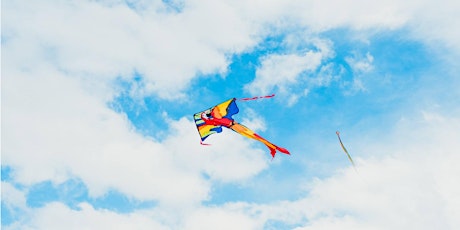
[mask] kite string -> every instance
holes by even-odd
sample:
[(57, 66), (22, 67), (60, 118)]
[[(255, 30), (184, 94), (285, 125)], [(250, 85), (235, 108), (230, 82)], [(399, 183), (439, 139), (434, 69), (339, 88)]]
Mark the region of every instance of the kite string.
[(266, 98), (271, 98), (275, 96), (275, 94), (271, 94), (273, 95), (259, 96), (248, 98), (238, 98), (237, 100), (241, 101), (245, 101), (254, 100)]

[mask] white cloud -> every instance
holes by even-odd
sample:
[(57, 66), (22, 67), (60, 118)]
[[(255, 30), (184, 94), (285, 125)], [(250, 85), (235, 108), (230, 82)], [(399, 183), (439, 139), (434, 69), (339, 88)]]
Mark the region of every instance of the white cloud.
[(254, 81), (244, 87), (253, 94), (261, 94), (263, 95), (271, 93), (274, 91), (280, 91), (285, 95), (289, 89), (289, 87), (299, 82), (299, 78), (306, 73), (316, 70), (322, 63), (326, 59), (332, 55), (330, 42), (321, 40), (315, 40), (313, 42), (318, 51), (309, 50), (299, 54), (295, 49), (293, 53), (285, 54), (271, 54), (262, 58), (261, 65), (256, 71), (256, 77)]
[(14, 187), (12, 184), (5, 182), (1, 181), (1, 195), (2, 205), (5, 205), (5, 208), (10, 212), (12, 216), (18, 217), (22, 215), (23, 215), (22, 211), (27, 209), (25, 193), (20, 190)]
[[(265, 168), (269, 159), (268, 154), (249, 145), (250, 141), (228, 132), (208, 138), (214, 145), (207, 147), (201, 146), (193, 123), (186, 119), (171, 122), (172, 134), (161, 143), (136, 134), (126, 117), (109, 109), (107, 104), (117, 92), (107, 84), (117, 77), (131, 74), (134, 70), (139, 71), (147, 78), (147, 89), (161, 94), (179, 92), (197, 72), (206, 73), (226, 69), (226, 52), (239, 52), (252, 42), (248, 34), (244, 33), (239, 37), (231, 36), (225, 32), (238, 32), (245, 26), (234, 27), (235, 31), (222, 27), (218, 21), (207, 18), (217, 16), (204, 13), (206, 5), (201, 5), (196, 10), (176, 17), (162, 14), (146, 16), (140, 15), (120, 5), (102, 6), (94, 2), (23, 3), (18, 0), (2, 6), (5, 11), (5, 42), (2, 46), (2, 52), (7, 58), (2, 61), (2, 95), (5, 99), (2, 105), (2, 164), (11, 166), (15, 172), (12, 178), (15, 182), (27, 186), (48, 180), (58, 183), (74, 177), (80, 178), (87, 187), (91, 196), (101, 196), (109, 189), (114, 189), (129, 197), (144, 200), (157, 200), (162, 207), (186, 208), (207, 199), (211, 188), (211, 181), (238, 181), (250, 178)], [(123, 219), (121, 214), (100, 213), (87, 206), (80, 212), (68, 209), (57, 203), (34, 211), (32, 226), (40, 228), (59, 228), (59, 224), (67, 224), (78, 219), (91, 226), (111, 217)], [(215, 3), (227, 11), (227, 23), (239, 22), (231, 18), (234, 12), (223, 4)], [(55, 218), (55, 212), (62, 213), (62, 222), (50, 223), (50, 218)], [(89, 216), (93, 214), (102, 219), (93, 223)], [(205, 22), (211, 23), (205, 30), (197, 31)], [(208, 37), (207, 28), (215, 31), (215, 37)], [(210, 178), (202, 177), (203, 172)]]
[(223, 207), (196, 207), (193, 209), (169, 210), (165, 214), (165, 209), (154, 208), (149, 210), (136, 211), (128, 214), (122, 214), (102, 209), (96, 209), (87, 203), (80, 203), (77, 209), (71, 209), (63, 204), (55, 202), (52, 202), (40, 208), (29, 208), (27, 215), (22, 215), (22, 222), (17, 222), (7, 226), (2, 226), (2, 228), (10, 230), (15, 229), (113, 229), (185, 229), (189, 230), (202, 229), (260, 229), (263, 223), (248, 216), (231, 206)]
[(406, 229), (410, 228), (425, 229), (456, 229), (460, 224), (460, 185), (455, 182), (459, 180), (460, 170), (456, 163), (460, 160), (458, 153), (460, 147), (458, 140), (459, 136), (457, 131), (460, 127), (460, 120), (456, 117), (448, 117), (436, 113), (429, 116), (438, 118), (434, 120), (415, 117), (410, 121), (402, 121), (391, 136), (391, 140), (385, 140), (384, 146), (380, 143), (367, 143), (360, 151), (374, 151), (373, 157), (366, 159), (357, 158), (357, 174), (351, 167), (340, 171), (335, 175), (322, 180), (318, 179), (309, 184), (308, 193), (303, 198), (293, 201), (283, 201), (270, 204), (257, 205), (248, 203), (238, 205), (240, 211), (261, 221), (274, 220), (293, 225), (303, 225), (299, 229)]
[(35, 209), (33, 213), (28, 220), (21, 223), (16, 223), (10, 226), (5, 226), (4, 229), (169, 229), (169, 228), (154, 220), (147, 215), (135, 213), (124, 215), (105, 210), (95, 210), (93, 207), (86, 203), (81, 203), (79, 206), (79, 210), (73, 210), (62, 204), (58, 203), (51, 203), (42, 208)]
[(256, 174), (266, 167), (267, 154), (249, 145), (250, 141), (228, 132), (208, 138), (216, 144), (209, 147), (201, 146), (193, 123), (189, 120), (170, 121), (173, 130), (170, 136), (160, 143), (137, 134), (123, 115), (110, 110), (100, 98), (94, 97), (74, 78), (69, 78), (52, 71), (44, 71), (34, 76), (23, 73), (12, 73), (2, 79), (5, 87), (2, 93), (7, 99), (3, 104), (3, 138), (2, 163), (14, 167), (14, 180), (25, 185), (29, 185), (47, 180), (61, 182), (74, 176), (81, 178), (93, 196), (99, 196), (111, 188), (139, 199), (157, 199), (169, 203), (199, 202), (207, 198), (210, 185), (200, 174), (205, 171), (212, 179), (227, 181), (243, 180)]
[(460, 16), (455, 12), (460, 6), (460, 2), (453, 0), (446, 0), (435, 2), (427, 0), (401, 1), (394, 0), (374, 1), (357, 0), (349, 1), (332, 0), (320, 1), (315, 0), (303, 1), (294, 0), (290, 1), (276, 0), (272, 1), (254, 2), (242, 4), (241, 10), (246, 15), (251, 15), (250, 18), (262, 24), (264, 22), (277, 28), (291, 28), (306, 27), (314, 31), (324, 31), (337, 28), (350, 28), (356, 31), (363, 30), (379, 31), (389, 29), (407, 28), (413, 33), (414, 37), (424, 42), (432, 43), (437, 49), (441, 46), (446, 46), (454, 49), (459, 53), (460, 46), (459, 42), (460, 33), (455, 28), (459, 27), (460, 23)]
[(162, 6), (157, 4), (141, 12), (134, 11), (123, 4), (102, 5), (93, 1), (63, 2), (33, 2), (11, 1), (3, 5), (4, 16), (3, 35), (6, 41), (2, 45), (10, 63), (18, 67), (33, 69), (43, 61), (53, 64), (58, 69), (65, 72), (110, 80), (119, 76), (130, 77), (135, 71), (145, 76), (147, 92), (169, 97), (176, 95), (198, 74), (225, 72), (227, 67), (227, 54), (238, 53), (255, 44), (253, 37), (256, 32), (251, 29), (250, 24), (246, 24), (233, 8), (224, 2), (191, 3), (181, 14), (161, 12)]
[(426, 0), (424, 1), (414, 1), (406, 2), (403, 6), (407, 12), (409, 12), (412, 17), (408, 24), (414, 36), (415, 37), (431, 45), (436, 49), (438, 49), (444, 52), (460, 52), (460, 33), (457, 29), (460, 25), (460, 17), (455, 10), (460, 8), (460, 2), (453, 0), (447, 0), (436, 2)]
[[(403, 2), (390, 0), (373, 2), (363, 1), (267, 1), (261, 2), (229, 1), (190, 1), (180, 4), (182, 9), (179, 13), (169, 12), (164, 4), (156, 1), (150, 3), (142, 2), (130, 2), (134, 9), (130, 8), (121, 1), (111, 1), (45, 2), (34, 2), (10, 1), (4, 4), (4, 22), (2, 27), (3, 49), (11, 64), (22, 68), (33, 69), (43, 61), (55, 65), (59, 70), (89, 77), (104, 77), (107, 81), (119, 76), (130, 77), (135, 71), (140, 73), (146, 78), (145, 93), (155, 93), (165, 97), (175, 97), (187, 86), (191, 79), (201, 74), (218, 73), (225, 73), (228, 65), (228, 56), (252, 49), (264, 36), (275, 31), (289, 31), (292, 27), (320, 31), (336, 28), (347, 27), (358, 29), (400, 28), (407, 25), (416, 37), (429, 42), (438, 41), (458, 49), (459, 34), (453, 29), (460, 19), (454, 11), (458, 5), (457, 1), (445, 1), (439, 4), (426, 1)], [(284, 80), (292, 84), (298, 80), (298, 74), (304, 70), (319, 64), (313, 54), (301, 53), (267, 56), (254, 84), (255, 88), (250, 91), (270, 91), (276, 83), (283, 85)], [(273, 77), (274, 84), (263, 83), (267, 77)], [(304, 64), (311, 60), (313, 64)]]
[(245, 125), (249, 127), (251, 130), (256, 131), (265, 131), (267, 127), (266, 126), (265, 121), (257, 112), (252, 109), (246, 109), (245, 111), (245, 115), (246, 115), (241, 121), (240, 123)]
[[(424, 117), (416, 117), (410, 121), (402, 121), (384, 145), (378, 142), (368, 143), (359, 151), (374, 151), (373, 157), (367, 159), (357, 158), (357, 172), (351, 167), (339, 171), (334, 175), (325, 179), (317, 179), (308, 183), (308, 193), (300, 199), (291, 201), (281, 201), (265, 204), (258, 204), (242, 202), (232, 203), (198, 211), (190, 217), (194, 220), (202, 220), (201, 215), (214, 213), (216, 219), (238, 218), (240, 224), (252, 225), (256, 228), (269, 227), (269, 223), (278, 222), (286, 226), (300, 226), (294, 229), (316, 230), (321, 229), (406, 229), (410, 228), (425, 229), (457, 229), (460, 224), (460, 187), (458, 183), (460, 170), (457, 164), (460, 159), (457, 153), (460, 148), (457, 131), (460, 127), (460, 120), (456, 117), (447, 117), (433, 112), (427, 119), (426, 111)], [(213, 220), (202, 221), (200, 227), (213, 225)]]
[(366, 88), (363, 83), (363, 79), (367, 73), (371, 72), (374, 68), (373, 62), (374, 58), (370, 53), (366, 53), (365, 57), (361, 57), (364, 55), (355, 53), (350, 56), (346, 57), (345, 60), (350, 67), (354, 77), (353, 78), (350, 89), (350, 92), (362, 91), (366, 91)]
[(267, 163), (270, 158), (268, 152), (264, 152), (265, 149), (260, 150), (252, 147), (263, 147), (263, 145), (252, 141), (226, 128), (221, 134), (211, 136), (206, 139), (206, 143), (211, 144), (210, 146), (201, 146), (199, 143), (199, 138), (194, 124), (186, 119), (182, 119), (173, 124), (173, 131), (176, 135), (169, 137), (164, 143), (175, 156), (175, 161), (178, 167), (184, 169), (189, 169), (193, 172), (194, 171), (200, 170), (208, 174), (212, 179), (230, 182), (233, 181), (245, 180), (255, 175), (267, 167)]
[(359, 57), (356, 53), (354, 56), (346, 57), (345, 59), (346, 61), (355, 72), (360, 73), (366, 73), (372, 70), (373, 68), (373, 60), (374, 60), (373, 56), (369, 53), (368, 53), (364, 56), (366, 57)]
[(184, 229), (191, 230), (210, 229), (229, 229), (227, 230), (236, 229), (261, 229), (261, 223), (242, 213), (238, 210), (234, 210), (227, 208), (216, 207), (214, 208), (204, 208), (198, 209), (189, 216), (186, 220), (185, 224)]
[[(2, 94), (5, 99), (2, 105), (3, 132), (7, 134), (2, 137), (2, 164), (11, 165), (15, 171), (14, 181), (27, 185), (46, 180), (61, 182), (73, 176), (81, 178), (93, 196), (101, 195), (108, 189), (116, 189), (127, 195), (142, 199), (158, 199), (162, 201), (176, 203), (201, 201), (207, 198), (211, 184), (200, 175), (207, 172), (212, 180), (234, 181), (249, 178), (266, 167), (265, 153), (248, 145), (249, 141), (230, 135), (227, 140), (222, 139), (225, 134), (215, 137), (216, 144), (207, 148), (199, 145), (195, 128), (189, 120), (170, 121), (174, 132), (162, 143), (145, 138), (134, 131), (126, 117), (109, 109), (107, 104), (117, 93), (110, 83), (119, 76), (125, 77), (138, 70), (146, 79), (146, 90), (166, 96), (179, 93), (196, 74), (224, 71), (227, 65), (226, 53), (240, 52), (254, 43), (251, 37), (253, 33), (231, 6), (222, 2), (212, 4), (215, 9), (211, 12), (206, 4), (191, 3), (181, 14), (165, 12), (161, 5), (154, 4), (135, 12), (123, 4), (107, 1), (102, 4), (92, 1), (66, 2), (35, 2), (11, 1), (2, 6), (4, 12), (2, 46), (4, 56), (2, 74)], [(230, 165), (237, 165), (237, 170)]]
[(294, 54), (286, 55), (271, 55), (263, 59), (261, 66), (257, 71), (257, 79), (248, 86), (249, 90), (254, 94), (258, 93), (264, 95), (274, 91), (275, 86), (282, 89), (284, 91), (286, 90), (284, 86), (295, 83), (299, 75), (303, 72), (310, 69), (311, 70), (315, 69), (320, 63), (321, 58), (319, 53), (309, 52), (304, 55), (298, 55)]
[[(460, 50), (460, 34), (453, 28), (460, 26), (460, 17), (452, 11), (460, 7), (458, 1), (431, 2), (427, 1), (407, 1), (403, 2), (390, 0), (384, 1), (345, 1), (329, 0), (327, 1), (279, 1), (271, 1), (260, 7), (270, 13), (266, 15), (262, 14), (255, 14), (254, 20), (266, 21), (271, 27), (270, 28), (279, 33), (288, 33), (285, 42), (292, 45), (300, 42), (305, 45), (305, 37), (313, 37), (315, 33), (340, 28), (350, 28), (358, 33), (366, 39), (366, 34), (371, 35), (377, 31), (401, 29), (407, 31), (411, 39), (419, 40), (433, 48), (434, 52), (441, 53), (447, 53), (452, 51), (457, 54), (452, 56), (455, 60)], [(256, 79), (245, 87), (252, 94), (276, 92), (287, 98), (290, 106), (296, 103), (300, 97), (304, 96), (302, 91), (295, 91), (295, 86), (301, 85), (308, 90), (319, 85), (306, 86), (302, 80), (301, 74), (328, 65), (324, 60), (328, 55), (312, 60), (307, 58), (308, 54), (304, 54), (291, 50), (291, 53), (273, 54), (268, 55), (261, 60), (261, 65), (256, 74)], [(372, 70), (373, 56), (369, 53), (364, 57), (350, 57), (346, 60), (357, 74), (352, 80), (352, 90), (366, 90), (362, 80), (362, 74)], [(336, 76), (334, 74), (316, 77), (322, 81), (327, 81)], [(309, 34), (298, 34), (303, 30), (308, 31)], [(308, 80), (309, 84), (319, 80)], [(452, 54), (446, 54), (450, 60)], [(272, 21), (275, 17), (279, 21)], [(330, 53), (334, 52), (330, 46)]]

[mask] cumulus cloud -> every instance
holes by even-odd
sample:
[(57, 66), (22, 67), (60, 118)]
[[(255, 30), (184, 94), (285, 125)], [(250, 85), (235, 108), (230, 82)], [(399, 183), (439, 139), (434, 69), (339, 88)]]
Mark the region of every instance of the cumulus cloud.
[(119, 214), (105, 210), (96, 210), (90, 205), (86, 203), (81, 203), (79, 206), (79, 210), (73, 210), (62, 204), (58, 203), (51, 203), (42, 208), (34, 210), (33, 214), (28, 218), (31, 218), (21, 223), (16, 223), (10, 226), (6, 226), (5, 229), (88, 229), (134, 229), (170, 229), (152, 219), (147, 215), (139, 214), (135, 213), (126, 215)]
[(180, 14), (164, 12), (162, 3), (148, 7), (148, 11), (137, 12), (123, 3), (106, 5), (93, 1), (65, 2), (43, 2), (27, 3), (20, 1), (12, 1), (5, 4), (3, 32), (3, 50), (14, 65), (26, 68), (35, 68), (40, 59), (54, 65), (58, 69), (65, 72), (110, 80), (117, 77), (130, 78), (135, 72), (146, 78), (146, 92), (171, 97), (179, 93), (198, 74), (225, 73), (228, 64), (227, 54), (239, 53), (255, 43), (253, 31), (250, 25), (245, 23), (233, 8), (224, 2), (193, 3)]
[[(183, 201), (198, 201), (206, 199), (210, 185), (201, 177), (200, 172), (207, 172), (211, 178), (226, 180), (239, 180), (255, 174), (265, 167), (264, 155), (261, 151), (251, 148), (246, 140), (235, 135), (218, 135), (214, 138), (215, 146), (203, 149), (198, 142), (194, 125), (190, 120), (186, 119), (171, 122), (172, 135), (162, 142), (148, 139), (135, 132), (126, 117), (111, 110), (101, 100), (91, 97), (74, 79), (65, 77), (53, 72), (45, 72), (40, 78), (17, 74), (14, 78), (4, 77), (5, 93), (8, 99), (3, 105), (5, 109), (3, 114), (4, 124), (3, 129), (7, 134), (4, 139), (2, 163), (13, 166), (15, 170), (14, 178), (17, 182), (28, 185), (47, 180), (61, 182), (72, 176), (80, 177), (88, 186), (90, 193), (97, 196), (102, 194), (110, 188), (116, 189), (128, 195), (143, 199), (155, 199)], [(235, 172), (229, 169), (232, 161), (240, 168)], [(252, 151), (259, 154), (245, 154)], [(227, 138), (232, 141), (226, 141), (221, 138)], [(241, 144), (227, 144), (232, 142)]]
[[(348, 222), (350, 217), (361, 220), (360, 227), (373, 226), (379, 229), (403, 229), (407, 228), (430, 229), (436, 228), (449, 229), (454, 229), (460, 224), (458, 220), (460, 196), (458, 192), (460, 188), (454, 181), (459, 179), (460, 171), (455, 165), (460, 158), (456, 153), (460, 148), (457, 140), (459, 136), (456, 132), (460, 126), (460, 119), (435, 114), (443, 118), (435, 121), (423, 117), (413, 118), (413, 121), (405, 120), (400, 123), (389, 143), (378, 151), (382, 155), (360, 162), (357, 175), (351, 169), (327, 180), (316, 183), (307, 200), (307, 204), (311, 202), (322, 205), (315, 205), (315, 211), (309, 214), (320, 216), (321, 213), (326, 213), (335, 218), (344, 214), (343, 222)], [(367, 144), (366, 151), (377, 151), (372, 149)]]
[(229, 229), (227, 230), (236, 229), (261, 229), (261, 223), (253, 219), (249, 216), (244, 213), (237, 210), (233, 210), (227, 207), (225, 208), (219, 207), (211, 208), (203, 208), (195, 210), (185, 221), (184, 229), (192, 230), (207, 229)]

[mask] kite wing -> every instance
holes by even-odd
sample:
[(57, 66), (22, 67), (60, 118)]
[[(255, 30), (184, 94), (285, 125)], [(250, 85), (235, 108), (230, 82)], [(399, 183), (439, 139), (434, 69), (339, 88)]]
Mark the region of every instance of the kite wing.
[(213, 134), (222, 132), (222, 126), (206, 124), (202, 118), (203, 114), (208, 117), (213, 116), (216, 118), (227, 118), (233, 120), (232, 116), (240, 111), (239, 110), (235, 102), (236, 98), (232, 98), (211, 108), (194, 114), (194, 120), (202, 141), (203, 141), (209, 136)]

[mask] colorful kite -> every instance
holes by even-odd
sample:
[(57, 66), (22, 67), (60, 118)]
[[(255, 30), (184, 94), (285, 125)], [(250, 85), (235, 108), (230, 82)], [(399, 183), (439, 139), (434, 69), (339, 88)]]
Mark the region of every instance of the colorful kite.
[[(198, 113), (194, 114), (194, 120), (201, 138), (201, 144), (208, 145), (203, 143), (206, 138), (213, 134), (222, 132), (222, 127), (228, 128), (246, 137), (254, 139), (261, 142), (266, 145), (269, 149), (273, 158), (275, 155), (277, 150), (281, 152), (286, 154), (290, 154), (288, 150), (277, 146), (265, 139), (260, 136), (245, 126), (238, 123), (231, 117), (239, 112), (236, 102), (237, 98), (233, 98), (228, 100), (213, 107)], [(257, 99), (262, 98), (269, 98), (275, 95), (268, 96), (258, 97), (238, 99), (244, 101)]]
[(352, 159), (346, 148), (344, 146), (340, 137), (340, 132), (338, 131), (336, 131), (336, 133), (338, 137), (340, 144), (343, 150), (346, 154), (347, 155), (350, 162), (352, 163), (353, 167), (355, 167), (354, 161)]

